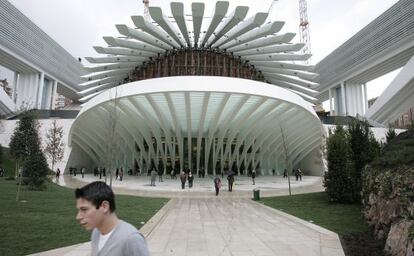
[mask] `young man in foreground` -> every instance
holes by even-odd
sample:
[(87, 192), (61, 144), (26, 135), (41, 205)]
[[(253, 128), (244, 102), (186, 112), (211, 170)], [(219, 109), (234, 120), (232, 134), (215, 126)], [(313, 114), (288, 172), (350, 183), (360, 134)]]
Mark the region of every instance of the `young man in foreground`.
[(92, 232), (91, 236), (92, 250), (91, 255), (105, 256), (104, 255), (146, 256), (150, 255), (144, 238), (140, 232), (132, 225), (118, 218), (115, 212), (115, 198), (113, 192), (109, 186), (103, 182), (97, 181), (75, 190), (76, 206), (78, 210), (76, 217), (77, 221), (87, 230)]

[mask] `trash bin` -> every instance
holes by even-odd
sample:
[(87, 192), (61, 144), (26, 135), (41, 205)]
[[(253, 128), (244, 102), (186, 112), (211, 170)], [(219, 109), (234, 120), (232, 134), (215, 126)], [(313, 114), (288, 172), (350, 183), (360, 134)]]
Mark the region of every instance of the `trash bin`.
[(254, 189), (253, 192), (253, 197), (254, 201), (259, 201), (260, 199), (260, 189)]

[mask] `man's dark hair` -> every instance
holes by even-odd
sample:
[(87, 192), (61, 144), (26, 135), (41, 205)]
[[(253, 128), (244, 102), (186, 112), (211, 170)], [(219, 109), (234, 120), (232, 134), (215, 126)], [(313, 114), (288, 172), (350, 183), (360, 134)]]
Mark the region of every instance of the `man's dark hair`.
[(88, 184), (81, 188), (77, 188), (75, 191), (75, 195), (76, 199), (82, 198), (85, 199), (93, 204), (96, 208), (98, 210), (103, 201), (108, 201), (110, 206), (110, 212), (114, 212), (116, 208), (115, 205), (115, 198), (114, 194), (112, 190), (106, 183), (100, 181), (96, 181), (89, 184)]

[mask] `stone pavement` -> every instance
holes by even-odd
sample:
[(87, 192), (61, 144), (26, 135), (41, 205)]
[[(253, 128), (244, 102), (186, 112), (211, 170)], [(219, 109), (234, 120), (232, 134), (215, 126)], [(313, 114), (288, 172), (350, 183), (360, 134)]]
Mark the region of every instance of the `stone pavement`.
[[(185, 198), (198, 198), (215, 197), (213, 182), (214, 177), (210, 175), (203, 178), (195, 178), (193, 188), (188, 189), (188, 181), (186, 184), (186, 189), (182, 191), (179, 179), (172, 179), (168, 176), (164, 178), (164, 182), (158, 182), (158, 177), (155, 187), (150, 186), (150, 176), (130, 176), (126, 175), (123, 181), (113, 179), (112, 187), (115, 193), (148, 197)], [(233, 193), (227, 192), (227, 181), (225, 176), (222, 180), (222, 196), (228, 197), (245, 198), (252, 198), (252, 193), (253, 189), (260, 189), (261, 196), (267, 197), (284, 195), (288, 195), (288, 181), (280, 176), (258, 176), (253, 186), (251, 178), (243, 176), (235, 176), (235, 183), (233, 187)], [(291, 177), (291, 186), (292, 194), (298, 194), (323, 191), (322, 182), (322, 178), (315, 176), (304, 176), (302, 181), (296, 181), (294, 177)], [(64, 175), (59, 181), (59, 185), (75, 188), (80, 187), (93, 181), (99, 180), (99, 178), (87, 173), (83, 179), (81, 175), (73, 176)], [(100, 180), (105, 181), (104, 177)]]
[[(172, 199), (140, 229), (145, 236), (152, 256), (176, 255), (183, 256), (237, 256), (297, 255), (316, 256), (328, 256), (344, 255), (338, 236), (332, 232), (308, 222), (250, 200), (252, 196), (251, 180), (246, 177), (238, 177), (238, 185), (233, 192), (221, 191), (219, 197), (215, 196), (210, 185), (211, 177), (198, 182), (198, 186), (191, 192), (187, 187), (184, 192), (176, 188), (177, 184), (175, 180), (166, 180), (157, 187), (148, 187), (144, 177), (139, 179), (142, 184), (137, 181), (129, 185), (116, 181), (113, 186), (116, 193), (121, 193), (156, 196), (169, 194)], [(256, 187), (260, 187), (264, 194), (286, 194), (287, 189), (285, 185), (287, 181), (279, 177), (265, 177), (267, 180), (256, 180)], [(89, 243), (81, 244), (36, 254), (42, 256), (53, 256), (58, 255), (75, 256), (89, 255)], [(296, 192), (313, 192), (322, 190), (321, 177), (306, 177), (302, 182), (292, 181), (292, 190)], [(72, 187), (80, 186), (85, 182), (93, 181), (93, 175), (83, 179), (76, 177), (65, 177), (61, 184)], [(171, 188), (164, 191), (162, 186)], [(147, 190), (140, 187), (145, 186)]]

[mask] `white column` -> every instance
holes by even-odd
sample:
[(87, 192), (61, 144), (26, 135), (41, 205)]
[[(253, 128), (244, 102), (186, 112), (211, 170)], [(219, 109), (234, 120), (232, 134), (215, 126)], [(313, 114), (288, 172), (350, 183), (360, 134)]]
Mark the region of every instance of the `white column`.
[(368, 99), (367, 90), (367, 86), (364, 82), (363, 87), (364, 95), (363, 97), (365, 110), (364, 108), (364, 115), (368, 110)]
[(173, 145), (172, 149), (171, 160), (172, 158), (171, 162), (172, 160), (172, 168), (176, 169), (175, 168), (175, 163), (176, 159), (175, 155), (176, 147), (177, 143), (176, 145), (176, 138), (174, 137), (172, 137), (172, 147)]
[(363, 84), (346, 84), (345, 90), (346, 92), (345, 99), (346, 97), (346, 111), (347, 115), (352, 116), (363, 115), (364, 113), (364, 108), (365, 106), (363, 92)]
[(52, 92), (51, 99), (50, 109), (54, 110), (55, 108), (56, 110), (56, 106), (57, 90), (58, 82), (55, 80), (54, 79)]
[(223, 164), (224, 166), (224, 153), (223, 146), (224, 148), (224, 144), (222, 141), (221, 145), (222, 144), (220, 148), (220, 154), (221, 160), (220, 158), (221, 173), (223, 173), (224, 168)]
[(240, 173), (240, 156), (239, 152), (236, 153), (235, 151), (236, 155), (236, 159), (237, 171), (238, 176)]
[(155, 163), (154, 163), (157, 169), (159, 169), (159, 154), (160, 150), (157, 146), (156, 157), (155, 155), (156, 160), (155, 158)]
[(247, 163), (247, 154), (245, 154), (244, 157), (244, 172), (247, 177), (248, 168)]
[(184, 141), (183, 137), (181, 135), (180, 140), (179, 142), (181, 146), (181, 152), (179, 149), (180, 153), (179, 151), (180, 161), (180, 174), (183, 170), (184, 166), (183, 167), (184, 163), (184, 153), (183, 149)]
[(13, 89), (12, 99), (14, 103), (16, 103), (17, 93), (18, 88), (20, 79), (20, 76), (18, 72), (15, 72), (14, 75), (14, 81), (12, 89)]
[(41, 71), (40, 76), (38, 82), (37, 90), (37, 94), (36, 103), (35, 105), (37, 109), (41, 109), (42, 96), (44, 84), (44, 73), (42, 72)]
[(191, 131), (188, 135), (187, 148), (188, 146), (188, 167), (193, 173), (192, 166), (192, 142)]
[(216, 175), (216, 166), (217, 162), (216, 151), (215, 139), (213, 136), (212, 146), (213, 144), (213, 175)]
[(345, 87), (345, 82), (342, 82), (341, 84), (341, 88), (342, 104), (342, 112), (344, 113), (340, 113), (345, 116), (347, 115), (347, 113), (346, 99), (345, 94), (346, 94)]
[(332, 93), (332, 89), (330, 88), (328, 89), (329, 95), (329, 104), (330, 110), (329, 108), (330, 112), (329, 110), (330, 113), (330, 116), (333, 116), (333, 102)]

